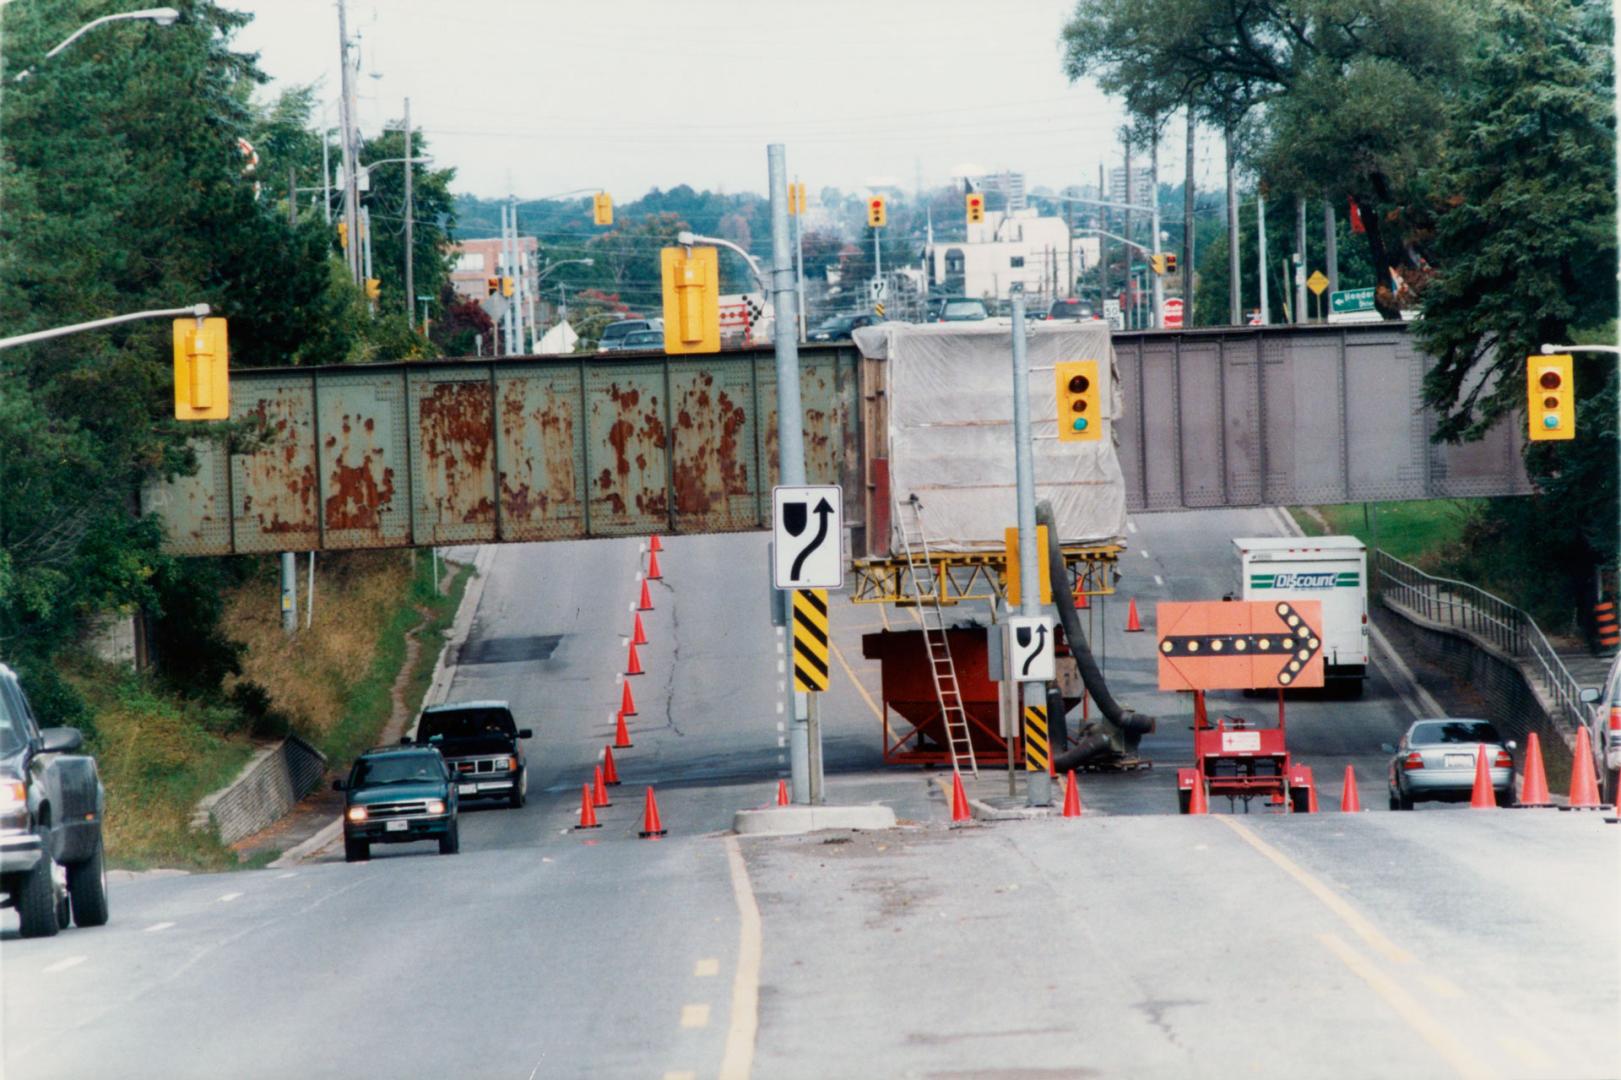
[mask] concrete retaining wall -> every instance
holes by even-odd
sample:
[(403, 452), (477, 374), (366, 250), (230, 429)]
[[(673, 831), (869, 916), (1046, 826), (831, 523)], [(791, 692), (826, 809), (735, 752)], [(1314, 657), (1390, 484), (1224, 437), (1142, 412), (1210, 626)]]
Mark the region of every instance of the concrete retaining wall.
[(191, 823), (193, 829), (203, 829), (213, 825), (223, 843), (230, 844), (264, 829), (288, 813), (301, 798), (319, 785), (327, 764), (325, 757), (314, 747), (294, 734), (277, 744), (260, 750), (230, 784), (206, 797), (196, 806)]

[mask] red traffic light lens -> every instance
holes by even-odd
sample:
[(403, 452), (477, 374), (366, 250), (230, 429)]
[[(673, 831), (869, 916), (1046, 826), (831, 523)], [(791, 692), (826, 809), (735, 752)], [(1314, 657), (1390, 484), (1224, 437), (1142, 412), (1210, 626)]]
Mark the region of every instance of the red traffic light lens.
[(1539, 383), (1542, 388), (1546, 390), (1552, 390), (1560, 388), (1562, 384), (1562, 376), (1558, 371), (1549, 369), (1543, 372), (1539, 379)]
[(1085, 375), (1077, 375), (1072, 377), (1068, 384), (1068, 390), (1072, 393), (1083, 393), (1089, 389), (1090, 385), (1090, 381)]

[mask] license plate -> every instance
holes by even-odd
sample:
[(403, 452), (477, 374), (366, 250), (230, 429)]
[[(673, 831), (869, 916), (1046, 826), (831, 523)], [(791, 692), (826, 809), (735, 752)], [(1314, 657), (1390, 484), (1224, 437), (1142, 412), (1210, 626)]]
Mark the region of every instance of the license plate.
[(404, 820), (392, 820), (385, 823), (385, 830), (390, 832), (405, 831), (409, 828), (409, 823)]
[(510, 787), (510, 782), (502, 781), (501, 782), (485, 783), (478, 785), (481, 790), (505, 790)]
[(475, 783), (458, 784), (458, 793), (464, 795), (475, 794), (479, 786)]
[(1445, 767), (1450, 768), (1469, 768), (1474, 766), (1475, 762), (1475, 755), (1471, 754), (1445, 754)]

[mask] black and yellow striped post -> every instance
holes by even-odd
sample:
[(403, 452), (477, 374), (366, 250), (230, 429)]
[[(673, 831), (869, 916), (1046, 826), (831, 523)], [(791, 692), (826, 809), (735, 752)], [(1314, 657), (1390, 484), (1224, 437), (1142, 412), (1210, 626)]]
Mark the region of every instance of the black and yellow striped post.
[(795, 691), (808, 692), (827, 691), (829, 684), (829, 656), (830, 644), (827, 590), (823, 589), (795, 590), (792, 594), (793, 682)]
[[(1050, 771), (1050, 741), (1046, 705), (1027, 702), (1024, 706), (1024, 724), (1025, 766), (1027, 771), (1046, 774)], [(1029, 693), (1029, 687), (1040, 689), (1042, 684), (1026, 684), (1026, 692)]]

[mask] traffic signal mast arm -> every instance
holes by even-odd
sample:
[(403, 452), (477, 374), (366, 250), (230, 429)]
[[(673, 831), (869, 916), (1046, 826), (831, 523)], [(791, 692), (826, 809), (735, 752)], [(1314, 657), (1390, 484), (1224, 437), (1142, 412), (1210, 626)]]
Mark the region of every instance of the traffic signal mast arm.
[(767, 281), (756, 259), (740, 246), (728, 240), (694, 234), (688, 230), (678, 233), (677, 242), (681, 247), (690, 248), (696, 245), (725, 247), (739, 255), (745, 260), (762, 292), (769, 295), (770, 291)]
[(198, 318), (206, 318), (211, 310), (209, 304), (203, 303), (181, 308), (149, 310), (34, 332), (0, 339), (0, 349), (4, 349), (130, 322), (154, 318), (192, 316)]

